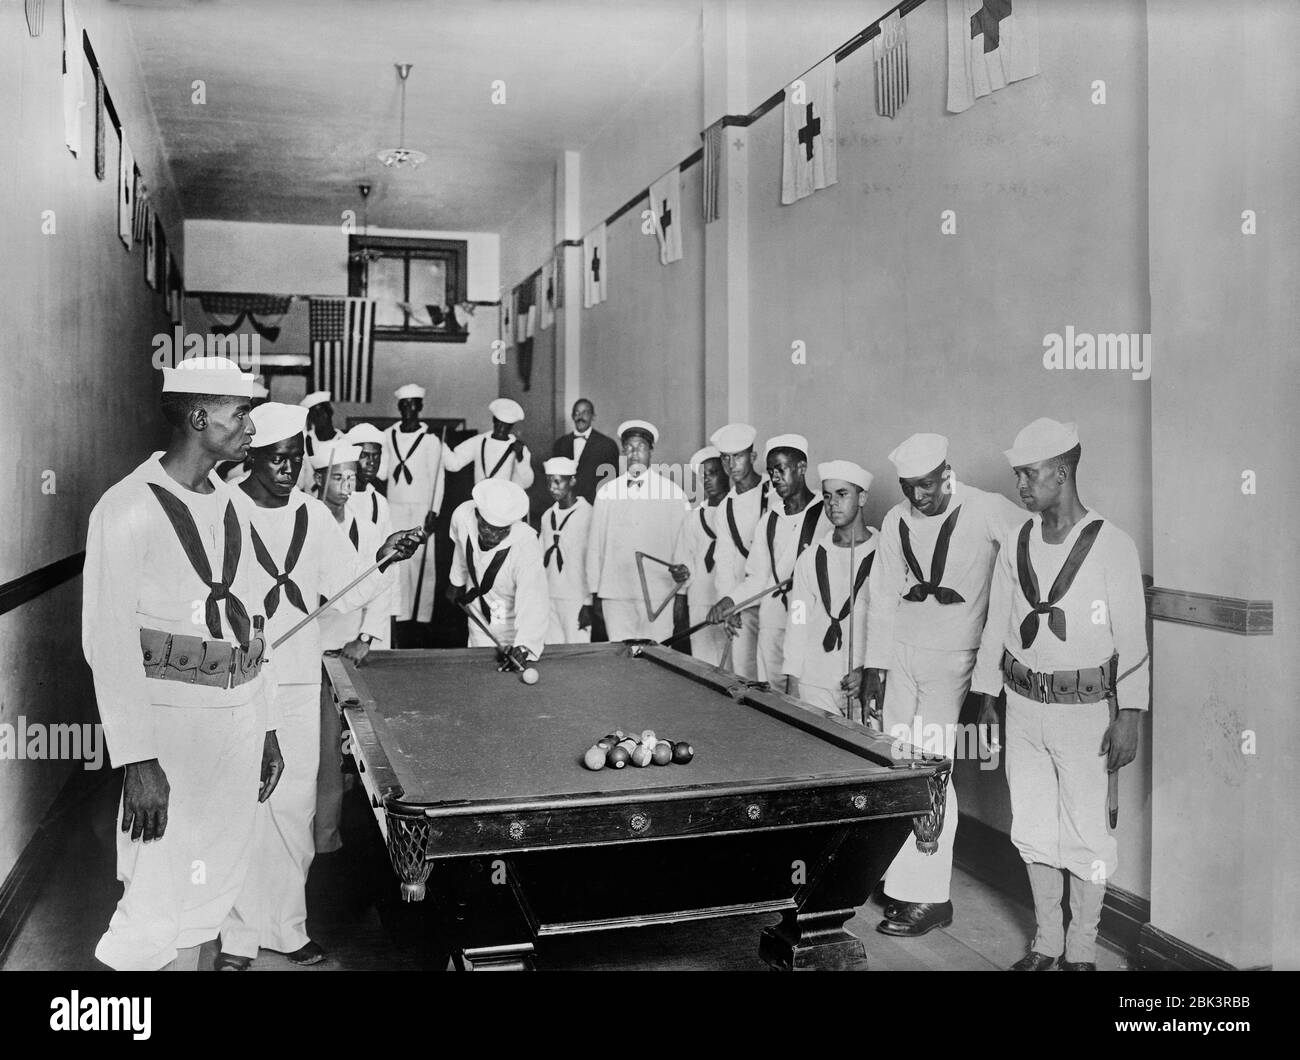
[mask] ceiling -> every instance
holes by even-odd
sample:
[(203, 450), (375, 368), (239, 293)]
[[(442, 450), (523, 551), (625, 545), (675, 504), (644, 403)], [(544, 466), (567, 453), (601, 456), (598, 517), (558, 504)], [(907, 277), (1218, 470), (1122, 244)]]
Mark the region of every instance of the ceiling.
[[(582, 149), (698, 28), (701, 0), (211, 0), (120, 0), (136, 42), (150, 104), (154, 110), (186, 218), (304, 224), (337, 224), (344, 209), (360, 210), (359, 181), (372, 183), (367, 222), (376, 227), (499, 232), (548, 178), (559, 151)], [(400, 93), (395, 62), (410, 62), (405, 144), (430, 156), (417, 170), (387, 171), (375, 157), (380, 149), (398, 146)], [(205, 82), (206, 104), (191, 103), (192, 81)], [(505, 81), (506, 104), (492, 104), (493, 80)]]

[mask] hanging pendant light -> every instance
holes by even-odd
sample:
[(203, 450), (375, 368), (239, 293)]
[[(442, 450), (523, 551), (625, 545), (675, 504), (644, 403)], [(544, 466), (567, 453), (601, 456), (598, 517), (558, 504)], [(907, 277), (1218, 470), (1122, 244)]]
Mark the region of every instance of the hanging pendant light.
[(407, 63), (395, 64), (399, 76), (401, 88), (401, 120), (399, 146), (380, 151), (376, 157), (388, 168), (414, 168), (427, 160), (427, 155), (422, 152), (405, 147), (406, 82), (413, 64)]

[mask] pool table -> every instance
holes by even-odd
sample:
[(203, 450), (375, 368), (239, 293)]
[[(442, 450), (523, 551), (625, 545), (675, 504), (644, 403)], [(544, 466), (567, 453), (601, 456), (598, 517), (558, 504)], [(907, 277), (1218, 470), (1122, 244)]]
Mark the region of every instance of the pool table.
[[(375, 651), (360, 668), (339, 657), (326, 657), (323, 698), (342, 713), (344, 753), (352, 755), (406, 900), (430, 897), (438, 932), (459, 969), (533, 968), (537, 944), (551, 936), (754, 913), (782, 914), (759, 938), (759, 955), (772, 967), (787, 969), (866, 967), (864, 945), (844, 928), (906, 840), (933, 851), (942, 820), (950, 761), (911, 748), (659, 645), (611, 644), (549, 646), (539, 664), (540, 683), (526, 686), (515, 674), (497, 672), (495, 649)], [(638, 734), (644, 729), (694, 745), (695, 757), (689, 764), (587, 770), (581, 757), (598, 738), (617, 729)]]

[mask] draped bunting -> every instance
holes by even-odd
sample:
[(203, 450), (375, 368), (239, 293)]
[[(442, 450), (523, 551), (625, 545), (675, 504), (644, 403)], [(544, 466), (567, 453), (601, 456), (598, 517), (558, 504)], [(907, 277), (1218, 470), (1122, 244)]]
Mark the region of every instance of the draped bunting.
[(242, 293), (205, 293), (200, 296), (200, 305), (212, 319), (209, 329), (213, 334), (226, 335), (236, 331), (246, 318), (260, 336), (271, 342), (278, 340), (283, 318), (289, 308), (292, 296)]

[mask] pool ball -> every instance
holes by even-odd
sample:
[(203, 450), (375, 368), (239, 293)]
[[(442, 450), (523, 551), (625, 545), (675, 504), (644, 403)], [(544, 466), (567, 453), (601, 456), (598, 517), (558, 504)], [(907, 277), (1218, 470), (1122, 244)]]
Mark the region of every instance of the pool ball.
[(606, 758), (607, 765), (612, 768), (619, 769), (624, 768), (628, 763), (630, 756), (626, 750), (621, 746), (615, 746), (608, 751)]
[(673, 754), (672, 747), (667, 741), (659, 741), (655, 746), (652, 755), (652, 759), (655, 765), (660, 766), (665, 766), (671, 763)]
[(675, 764), (688, 764), (693, 758), (695, 753), (693, 747), (688, 743), (684, 741), (679, 741), (673, 747), (672, 759)]
[(595, 745), (587, 750), (584, 756), (583, 762), (586, 767), (591, 770), (598, 770), (604, 767), (606, 763), (607, 749)]

